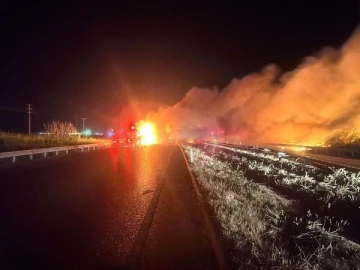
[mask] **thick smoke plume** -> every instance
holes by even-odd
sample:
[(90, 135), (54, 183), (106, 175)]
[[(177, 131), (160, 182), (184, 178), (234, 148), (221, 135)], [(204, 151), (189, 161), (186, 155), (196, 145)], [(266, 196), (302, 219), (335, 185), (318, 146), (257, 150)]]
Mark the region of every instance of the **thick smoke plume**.
[(205, 89), (195, 87), (189, 90), (183, 99), (172, 107), (161, 108), (157, 112), (149, 113), (147, 118), (156, 123), (158, 128), (163, 128), (163, 133), (174, 138), (211, 138), (222, 132), (228, 140), (247, 142), (304, 143), (317, 143), (330, 134), (344, 128), (360, 127), (360, 29), (358, 28), (347, 42), (339, 49), (325, 48), (318, 55), (306, 58), (295, 70), (285, 73), (281, 73), (278, 67), (273, 64), (267, 66), (257, 73), (250, 74), (240, 79), (234, 79), (223, 89)]

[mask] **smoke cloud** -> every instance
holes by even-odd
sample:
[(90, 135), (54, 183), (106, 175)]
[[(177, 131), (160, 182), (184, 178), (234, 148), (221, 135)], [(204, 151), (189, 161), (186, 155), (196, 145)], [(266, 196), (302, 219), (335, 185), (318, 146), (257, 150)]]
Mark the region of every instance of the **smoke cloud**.
[(176, 139), (185, 138), (211, 138), (222, 132), (227, 139), (245, 142), (302, 143), (317, 143), (330, 134), (340, 129), (360, 126), (360, 28), (358, 28), (347, 42), (339, 49), (325, 48), (317, 55), (306, 58), (295, 70), (283, 74), (276, 65), (272, 64), (265, 67), (259, 72), (250, 74), (242, 78), (233, 79), (224, 89), (207, 89), (195, 87), (189, 90), (183, 99), (172, 107), (161, 108), (157, 111), (148, 114), (147, 119), (155, 122), (161, 133)]

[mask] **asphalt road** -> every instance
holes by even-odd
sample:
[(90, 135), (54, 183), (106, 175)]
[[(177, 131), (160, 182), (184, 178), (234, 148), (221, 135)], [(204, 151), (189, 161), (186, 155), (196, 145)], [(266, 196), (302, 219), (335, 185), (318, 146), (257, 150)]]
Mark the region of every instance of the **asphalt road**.
[[(310, 152), (312, 151), (296, 151), (289, 149), (285, 150), (290, 153), (293, 153), (299, 156), (303, 156), (311, 158), (319, 161), (323, 161), (335, 164), (341, 166), (350, 167), (354, 169), (359, 169), (360, 171), (360, 159), (352, 158), (341, 157), (329, 155), (325, 155), (313, 153)], [(276, 148), (277, 150), (282, 151), (281, 148)]]
[(263, 145), (264, 148), (267, 148), (275, 150), (275, 151), (286, 152), (290, 154), (294, 154), (297, 156), (302, 156), (311, 158), (316, 160), (320, 162), (323, 161), (330, 163), (332, 163), (339, 166), (349, 167), (353, 169), (359, 169), (360, 171), (360, 159), (335, 156), (329, 155), (325, 155), (314, 153), (310, 151), (297, 151), (290, 147), (288, 147), (284, 150), (282, 146), (278, 146), (272, 145), (274, 146)]
[(360, 161), (359, 159), (349, 158), (339, 157), (327, 155), (316, 154), (305, 152), (299, 154), (315, 159), (332, 163), (339, 165), (342, 165), (350, 167), (357, 169), (360, 169)]
[(213, 254), (200, 213), (187, 169), (181, 153), (177, 146), (158, 145), (144, 148), (126, 149), (109, 149), (16, 163), (0, 165), (0, 209), (2, 217), (0, 223), (0, 269), (214, 269), (216, 265)]
[[(324, 161), (331, 164), (341, 166), (348, 167), (348, 169), (352, 169), (356, 171), (360, 169), (360, 159), (352, 158), (341, 157), (329, 155), (325, 155), (312, 153), (308, 151), (300, 151), (292, 150), (291, 148), (287, 148), (284, 151), (282, 146), (271, 145), (271, 146), (267, 145), (263, 145), (260, 147), (271, 149), (275, 151), (283, 152), (287, 152), (289, 154), (294, 154), (297, 156), (302, 156), (310, 158), (316, 160), (320, 163)], [(242, 148), (245, 146), (234, 145), (228, 144), (224, 144), (222, 145), (237, 148)], [(212, 144), (214, 143), (209, 143)]]

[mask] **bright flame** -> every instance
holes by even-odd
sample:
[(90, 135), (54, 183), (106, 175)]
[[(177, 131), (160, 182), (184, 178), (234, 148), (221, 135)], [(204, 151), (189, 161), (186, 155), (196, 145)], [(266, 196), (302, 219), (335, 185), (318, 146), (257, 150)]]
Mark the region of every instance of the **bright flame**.
[(138, 127), (140, 138), (140, 144), (145, 145), (149, 145), (157, 143), (157, 139), (155, 129), (155, 125), (149, 122), (140, 122)]

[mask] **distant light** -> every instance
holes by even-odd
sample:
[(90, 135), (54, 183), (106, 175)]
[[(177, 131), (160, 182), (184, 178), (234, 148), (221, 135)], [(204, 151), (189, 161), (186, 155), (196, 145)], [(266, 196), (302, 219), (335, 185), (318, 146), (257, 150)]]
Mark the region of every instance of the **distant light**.
[(115, 134), (114, 133), (113, 129), (110, 129), (107, 133), (108, 138), (109, 137), (111, 137)]
[(84, 136), (91, 136), (92, 134), (92, 133), (91, 129), (86, 129), (83, 133)]

